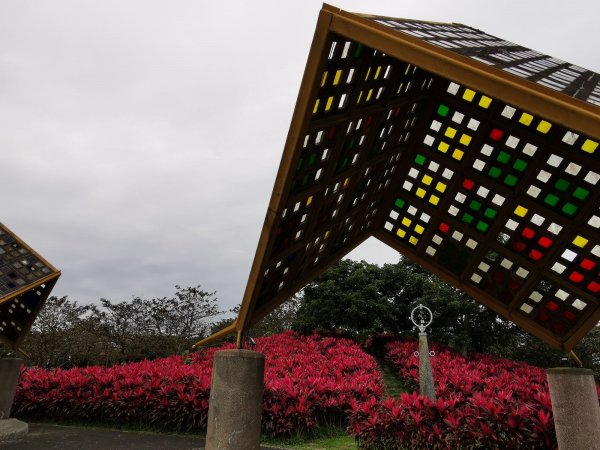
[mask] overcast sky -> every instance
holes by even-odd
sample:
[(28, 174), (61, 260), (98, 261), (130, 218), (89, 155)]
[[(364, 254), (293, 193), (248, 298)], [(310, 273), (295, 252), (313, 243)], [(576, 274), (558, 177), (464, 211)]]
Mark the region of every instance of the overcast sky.
[[(88, 304), (104, 297), (114, 301), (129, 300), (133, 295), (151, 298), (171, 295), (175, 285), (188, 286), (202, 285), (205, 290), (216, 291), (222, 307), (232, 307), (240, 302), (255, 251), (321, 5), (321, 1), (124, 1), (0, 0), (0, 220), (64, 273), (52, 293)], [(599, 72), (598, 6), (589, 1), (434, 1), (430, 0), (360, 1), (331, 2), (345, 10), (398, 17), (462, 23)], [(369, 242), (350, 256), (379, 264), (398, 260), (396, 253), (375, 242)]]

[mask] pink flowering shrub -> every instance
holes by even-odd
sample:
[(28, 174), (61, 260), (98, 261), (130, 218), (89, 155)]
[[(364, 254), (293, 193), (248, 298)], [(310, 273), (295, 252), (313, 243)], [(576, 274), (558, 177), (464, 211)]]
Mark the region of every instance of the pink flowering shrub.
[[(475, 355), (467, 359), (446, 348), (434, 345), (432, 349), (437, 353), (431, 359), (436, 389), (437, 402), (416, 394), (404, 394), (398, 399), (390, 398), (380, 401), (373, 397), (366, 403), (354, 402), (350, 420), (350, 429), (363, 448), (376, 449), (557, 449), (550, 398), (544, 370), (522, 363), (481, 355)], [(413, 355), (418, 345), (414, 342), (391, 342), (386, 344), (386, 359), (408, 385), (418, 391), (418, 357)]]
[[(17, 417), (28, 419), (72, 420), (136, 426), (147, 426), (167, 430), (201, 431), (206, 429), (212, 362), (215, 350), (234, 347), (230, 344), (217, 348), (210, 348), (186, 357), (178, 356), (113, 366), (109, 368), (97, 367), (46, 370), (34, 367), (25, 369), (21, 376), (12, 413)], [(354, 401), (362, 402), (381, 395), (383, 388), (376, 361), (350, 340), (321, 337), (317, 335), (304, 337), (289, 332), (258, 339), (255, 350), (266, 354), (263, 416), (263, 430), (271, 436), (305, 432), (317, 426), (320, 419), (345, 418)]]

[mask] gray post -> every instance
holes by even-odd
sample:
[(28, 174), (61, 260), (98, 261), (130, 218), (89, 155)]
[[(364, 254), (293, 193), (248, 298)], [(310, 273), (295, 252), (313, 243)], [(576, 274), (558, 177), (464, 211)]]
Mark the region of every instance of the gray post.
[(206, 450), (258, 450), (260, 446), (260, 441), (262, 402), (264, 383), (264, 355), (254, 351), (234, 349), (216, 352), (213, 363), (212, 380), (209, 403), (208, 425), (206, 443)]
[(28, 425), (25, 423), (13, 418), (9, 418), (18, 382), (22, 360), (15, 358), (7, 358), (5, 359), (0, 359), (0, 442), (10, 441), (24, 437), (28, 431)]
[(0, 359), (0, 420), (7, 419), (10, 417), (10, 413), (14, 398), (19, 377), (22, 360), (17, 358), (7, 358), (3, 359)]
[(592, 370), (577, 368), (552, 368), (546, 370), (550, 393), (559, 450), (600, 450), (600, 408)]
[(419, 380), (420, 394), (428, 397), (434, 401), (436, 401), (435, 388), (430, 359), (430, 355), (428, 347), (427, 333), (421, 332), (419, 334)]

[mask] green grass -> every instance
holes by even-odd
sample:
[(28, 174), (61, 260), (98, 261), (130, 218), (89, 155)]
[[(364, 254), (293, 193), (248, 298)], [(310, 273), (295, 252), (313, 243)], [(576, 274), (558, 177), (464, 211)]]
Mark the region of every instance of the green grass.
[(399, 397), (399, 395), (406, 392), (411, 393), (404, 385), (402, 379), (398, 377), (393, 368), (383, 362), (380, 362), (379, 369), (382, 375), (383, 380), (385, 389), (384, 392), (384, 396), (395, 397)]
[(308, 442), (291, 445), (285, 447), (286, 449), (303, 450), (355, 450), (358, 448), (353, 438), (349, 436), (341, 436), (339, 437), (323, 438)]
[(261, 442), (262, 445), (288, 449), (291, 450), (357, 450), (358, 448), (354, 438), (348, 435), (344, 427), (321, 427), (313, 432), (313, 436), (309, 437), (303, 437), (299, 436), (282, 439), (268, 439)]

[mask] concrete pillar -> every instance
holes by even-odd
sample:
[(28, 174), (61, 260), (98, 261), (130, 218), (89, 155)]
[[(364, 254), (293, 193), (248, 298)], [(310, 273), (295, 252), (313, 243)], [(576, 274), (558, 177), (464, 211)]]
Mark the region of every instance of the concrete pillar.
[(428, 397), (435, 402), (436, 400), (435, 387), (430, 360), (430, 356), (428, 347), (427, 334), (423, 332), (419, 332), (419, 380), (420, 394)]
[(253, 351), (236, 349), (219, 351), (215, 353), (212, 372), (212, 380), (209, 403), (208, 425), (206, 443), (206, 450), (258, 450), (260, 446), (260, 441), (262, 402), (264, 383), (264, 355)]
[(14, 398), (19, 377), (22, 360), (17, 358), (7, 358), (3, 359), (0, 359), (0, 420), (7, 419), (10, 417), (10, 413)]
[(600, 408), (592, 370), (576, 368), (552, 368), (546, 370), (550, 393), (559, 450), (600, 450)]

